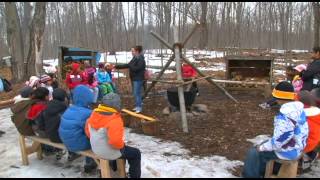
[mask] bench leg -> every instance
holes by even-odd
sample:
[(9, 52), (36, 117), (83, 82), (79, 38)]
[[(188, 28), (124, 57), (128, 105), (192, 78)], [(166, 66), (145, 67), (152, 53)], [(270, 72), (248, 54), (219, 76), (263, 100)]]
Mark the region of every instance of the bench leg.
[(40, 160), (44, 159), (43, 158), (42, 150), (40, 142), (37, 148), (37, 158)]
[(21, 151), (22, 163), (24, 165), (29, 165), (28, 157), (27, 148), (25, 141), (25, 136), (20, 135), (19, 138), (19, 142)]
[(265, 173), (265, 178), (271, 178), (273, 174), (274, 160), (269, 160), (271, 161), (267, 162)]
[(111, 178), (110, 172), (109, 161), (107, 160), (100, 159), (100, 163), (101, 173), (102, 178)]
[(117, 168), (118, 174), (119, 174), (121, 178), (126, 178), (126, 172), (125, 168), (126, 160), (124, 159), (118, 159), (116, 160), (117, 162)]
[(296, 178), (297, 174), (298, 165), (298, 161), (291, 163), (284, 163), (282, 164), (277, 177), (280, 178)]

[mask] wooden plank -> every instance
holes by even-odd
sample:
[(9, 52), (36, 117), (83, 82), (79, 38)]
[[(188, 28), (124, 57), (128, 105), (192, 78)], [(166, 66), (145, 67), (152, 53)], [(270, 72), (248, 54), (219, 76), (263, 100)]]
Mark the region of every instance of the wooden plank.
[(269, 160), (271, 161), (267, 162), (265, 173), (265, 176), (263, 177), (267, 178), (271, 178), (271, 177), (273, 174), (274, 160)]
[(21, 149), (22, 164), (25, 165), (29, 165), (27, 150), (27, 147), (25, 141), (25, 136), (20, 135), (19, 137), (20, 151)]
[(126, 113), (132, 116), (145, 120), (151, 121), (155, 121), (157, 120), (151, 117), (136, 113), (126, 109), (122, 109), (121, 111)]
[(210, 75), (208, 76), (203, 77), (195, 79), (194, 79), (190, 81), (183, 82), (182, 84), (177, 85), (177, 87), (183, 86), (197, 81), (205, 79), (210, 78), (216, 75)]
[(121, 178), (126, 178), (126, 172), (125, 168), (126, 160), (124, 159), (118, 159), (116, 160), (117, 164), (117, 169), (118, 173)]
[(239, 81), (227, 80), (223, 80), (213, 79), (211, 78), (212, 81), (219, 83), (225, 83), (234, 84), (238, 84), (253, 85), (270, 85), (270, 83), (266, 82), (260, 82), (244, 81)]
[(111, 178), (110, 171), (109, 162), (110, 161), (106, 160), (101, 159), (100, 162), (101, 174), (102, 178)]

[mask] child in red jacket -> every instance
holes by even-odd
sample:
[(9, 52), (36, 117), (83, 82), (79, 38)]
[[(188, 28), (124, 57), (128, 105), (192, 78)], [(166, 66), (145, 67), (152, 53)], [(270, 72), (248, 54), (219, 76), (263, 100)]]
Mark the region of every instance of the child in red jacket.
[[(186, 63), (183, 63), (182, 68), (182, 76), (185, 82), (186, 81), (190, 81), (196, 78), (197, 76), (197, 71), (190, 65)], [(195, 88), (197, 93), (197, 96), (199, 96), (199, 91), (197, 85), (197, 83), (195, 82), (192, 83), (193, 88)]]
[(81, 84), (84, 84), (85, 80), (85, 78), (82, 71), (80, 69), (80, 64), (76, 63), (72, 63), (72, 68), (71, 72), (67, 74), (66, 79), (66, 83), (70, 91), (71, 90), (72, 90), (77, 86)]

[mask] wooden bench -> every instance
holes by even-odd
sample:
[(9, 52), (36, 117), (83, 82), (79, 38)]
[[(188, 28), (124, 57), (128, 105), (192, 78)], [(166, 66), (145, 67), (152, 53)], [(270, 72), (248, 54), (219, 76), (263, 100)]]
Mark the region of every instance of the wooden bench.
[[(29, 165), (29, 162), (28, 157), (30, 154), (37, 153), (37, 157), (40, 161), (41, 160), (43, 159), (41, 147), (41, 144), (45, 144), (50, 146), (64, 150), (67, 150), (65, 146), (63, 144), (59, 143), (54, 143), (49, 140), (49, 139), (37, 137), (38, 136), (24, 136), (20, 135), (19, 140), (20, 147), (21, 149), (22, 161), (23, 165)], [(87, 151), (80, 151), (75, 153), (77, 153), (84, 156), (89, 157), (94, 159), (100, 169), (102, 178), (111, 178), (110, 172), (109, 161), (110, 160), (106, 160), (99, 157), (90, 150), (85, 150)], [(125, 166), (125, 160), (121, 159), (117, 159), (117, 170), (120, 177), (124, 178), (126, 177)], [(27, 146), (25, 139), (27, 139), (25, 138), (31, 139), (33, 142), (31, 146)]]
[[(266, 164), (265, 178), (296, 178), (298, 169), (298, 162), (299, 160), (271, 160)], [(277, 175), (273, 175), (273, 170), (275, 161), (276, 162), (281, 164), (281, 165), (280, 169)]]

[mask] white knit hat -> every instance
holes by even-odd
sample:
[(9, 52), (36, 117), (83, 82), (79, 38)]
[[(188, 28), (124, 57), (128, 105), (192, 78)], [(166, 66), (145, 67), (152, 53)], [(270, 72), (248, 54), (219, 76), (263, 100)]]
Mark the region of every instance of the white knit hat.
[(27, 80), (25, 84), (28, 86), (33, 88), (34, 87), (38, 85), (40, 81), (40, 79), (36, 76), (31, 76), (28, 82)]

